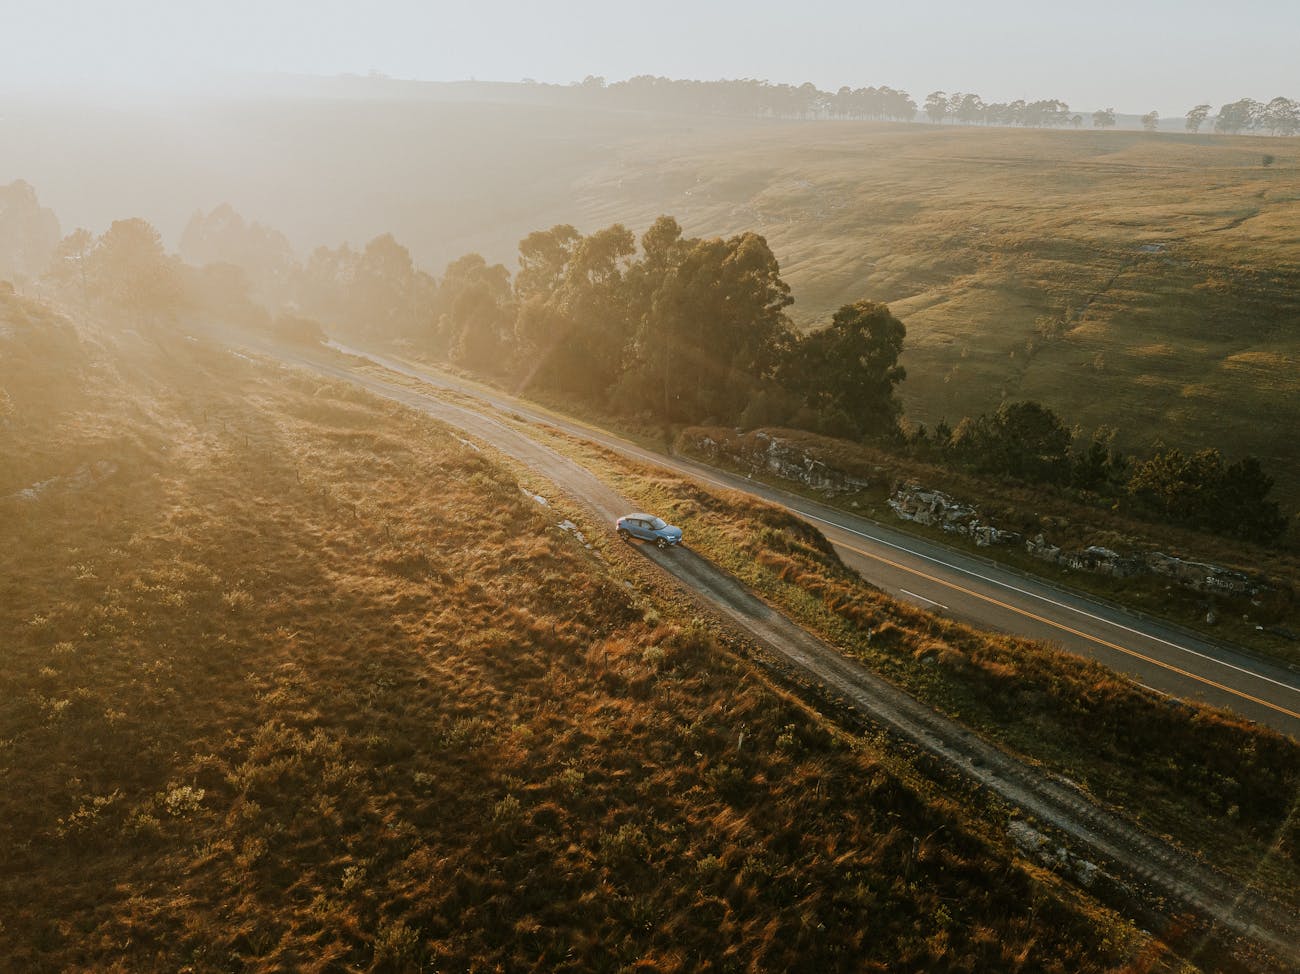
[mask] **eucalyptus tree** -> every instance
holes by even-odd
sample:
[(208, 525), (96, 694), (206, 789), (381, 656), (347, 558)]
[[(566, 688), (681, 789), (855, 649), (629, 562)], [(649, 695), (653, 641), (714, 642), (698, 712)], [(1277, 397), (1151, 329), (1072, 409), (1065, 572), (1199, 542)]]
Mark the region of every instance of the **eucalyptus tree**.
[(792, 331), (785, 309), (793, 302), (788, 285), (781, 279), (778, 262), (763, 237), (750, 231), (729, 238), (683, 239), (673, 233), (675, 225), (660, 220), (643, 241), (646, 304), (636, 332), (623, 390), (640, 404), (668, 422), (712, 420), (733, 423), (756, 394), (771, 382), (791, 343)]
[(807, 335), (792, 349), (780, 374), (785, 387), (799, 398), (827, 432), (846, 432), (855, 436), (887, 437), (897, 432), (901, 406), (894, 389), (907, 375), (898, 362), (906, 333), (903, 323), (883, 304), (863, 300), (836, 310), (829, 325)]
[(1208, 104), (1199, 104), (1191, 109), (1186, 113), (1185, 130), (1192, 134), (1198, 133), (1201, 127), (1205, 122), (1209, 115), (1212, 107)]

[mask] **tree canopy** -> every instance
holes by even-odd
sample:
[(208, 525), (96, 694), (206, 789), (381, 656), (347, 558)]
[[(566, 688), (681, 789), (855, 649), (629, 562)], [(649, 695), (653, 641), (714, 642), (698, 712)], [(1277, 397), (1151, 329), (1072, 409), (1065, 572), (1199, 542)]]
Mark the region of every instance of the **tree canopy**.
[(831, 422), (830, 430), (838, 427), (852, 435), (886, 436), (895, 432), (902, 407), (895, 394), (895, 387), (907, 374), (898, 363), (907, 329), (884, 304), (862, 301), (839, 308), (826, 328), (810, 333), (797, 345), (785, 374), (789, 387), (801, 397), (805, 406)]
[(5, 186), (0, 186), (0, 278), (19, 275), (36, 276), (44, 271), (60, 239), (59, 222), (53, 211), (40, 205), (36, 191), (31, 185), (20, 179)]
[(120, 311), (138, 316), (164, 317), (175, 313), (184, 301), (179, 262), (164, 251), (158, 231), (144, 219), (132, 218), (113, 222), (85, 255), (87, 280), (91, 295)]
[(1274, 483), (1255, 457), (1250, 457), (1228, 464), (1217, 449), (1204, 449), (1189, 455), (1175, 448), (1158, 450), (1148, 459), (1135, 464), (1126, 490), (1138, 503), (1163, 520), (1255, 541), (1269, 542), (1285, 529), (1285, 519), (1276, 503), (1267, 499)]

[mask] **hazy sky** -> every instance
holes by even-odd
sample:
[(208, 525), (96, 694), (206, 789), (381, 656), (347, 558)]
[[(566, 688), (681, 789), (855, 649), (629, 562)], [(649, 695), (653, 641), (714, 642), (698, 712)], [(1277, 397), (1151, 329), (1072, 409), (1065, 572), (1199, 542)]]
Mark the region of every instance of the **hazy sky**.
[(614, 80), (645, 73), (694, 78), (749, 77), (791, 82), (811, 81), (823, 88), (887, 84), (910, 91), (919, 101), (931, 90), (979, 92), (988, 101), (1059, 96), (1080, 112), (1111, 105), (1121, 112), (1180, 114), (1201, 100), (1215, 105), (1240, 98), (1300, 97), (1300, 3), (1295, 0), (1098, 0), (1068, 4), (1011, 0), (909, 2), (862, 0), (672, 0), (548, 2), (437, 0), (0, 0), (0, 90), (54, 85), (98, 89), (125, 84), (170, 88), (219, 72), (364, 73), (375, 70), (400, 78), (571, 81), (593, 73)]

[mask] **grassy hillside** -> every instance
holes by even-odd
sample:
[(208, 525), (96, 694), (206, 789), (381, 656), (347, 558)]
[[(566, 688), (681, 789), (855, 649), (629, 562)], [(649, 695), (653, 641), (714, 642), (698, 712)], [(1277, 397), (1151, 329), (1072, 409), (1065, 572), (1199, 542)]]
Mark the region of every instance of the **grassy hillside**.
[(803, 325), (823, 321), (838, 305), (865, 297), (888, 302), (909, 328), (903, 398), (911, 418), (929, 423), (990, 410), (1004, 397), (1040, 399), (1083, 427), (1118, 426), (1126, 445), (1152, 442), (1257, 453), (1276, 474), (1287, 507), (1300, 507), (1300, 458), (1288, 432), (1300, 426), (1300, 140), (1126, 132), (1014, 130), (839, 122), (767, 122), (493, 102), (449, 86), (393, 84), (280, 91), (256, 101), (229, 100), (87, 113), (82, 105), (15, 102), (5, 113), (10, 147), (0, 179), (26, 178), (69, 226), (136, 214), (154, 221), (174, 245), (190, 213), (228, 200), (249, 217), (283, 229), (300, 250), (393, 232), (431, 272), (471, 249), (514, 267), (516, 242), (528, 232), (563, 221), (587, 231), (618, 221), (641, 231), (660, 213), (675, 214), (693, 236), (756, 230), (769, 239), (798, 300), (793, 311)]
[(930, 423), (991, 410), (1003, 397), (1040, 399), (1083, 427), (1119, 426), (1122, 444), (1218, 445), (1231, 453), (1255, 452), (1276, 472), (1291, 507), (1300, 496), (1300, 458), (1287, 432), (1300, 424), (1300, 142), (1286, 140), (818, 123), (636, 142), (587, 181), (588, 220), (645, 223), (658, 211), (677, 213), (691, 233), (723, 233), (754, 228), (768, 237), (796, 294), (795, 317), (810, 325), (838, 306), (864, 296), (888, 302), (908, 326), (903, 397), (910, 418)]
[(77, 333), (43, 308), (0, 295), (0, 451), (9, 460), (0, 471), (0, 625), (9, 636), (0, 666), (0, 953), (22, 970), (540, 969), (775, 970), (1145, 970), (1177, 967), (1159, 946), (1013, 856), (1009, 840), (930, 790), (874, 744), (837, 732), (732, 654), (620, 544), (587, 549), (520, 490), (511, 473), (433, 423), (345, 388), (313, 382), (174, 335), (129, 330)]

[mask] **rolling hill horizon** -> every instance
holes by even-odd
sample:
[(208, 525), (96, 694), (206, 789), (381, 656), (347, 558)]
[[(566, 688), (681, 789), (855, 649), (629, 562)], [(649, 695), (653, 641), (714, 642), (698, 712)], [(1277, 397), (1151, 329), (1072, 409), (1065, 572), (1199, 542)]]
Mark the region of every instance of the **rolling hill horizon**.
[(1121, 446), (1136, 450), (1155, 441), (1259, 455), (1289, 501), (1300, 495), (1300, 461), (1282, 431), (1300, 425), (1296, 384), (1300, 311), (1300, 196), (1294, 189), (1300, 150), (1295, 139), (1088, 130), (1060, 131), (833, 120), (758, 120), (472, 100), (487, 86), (323, 85), (312, 98), (293, 93), (258, 102), (230, 98), (89, 115), (79, 106), (9, 105), (4, 122), (12, 149), (0, 179), (26, 178), (69, 227), (129, 216), (149, 218), (173, 247), (190, 216), (228, 202), (244, 216), (283, 231), (302, 259), (315, 247), (392, 233), (432, 273), (471, 250), (513, 268), (516, 242), (532, 230), (570, 222), (586, 233), (617, 221), (639, 232), (663, 212), (675, 215), (689, 235), (716, 236), (754, 230), (768, 239), (796, 299), (791, 314), (801, 327), (818, 326), (841, 304), (865, 298), (888, 303), (908, 327), (901, 394), (909, 419), (931, 425), (991, 410), (1006, 399), (1039, 399), (1084, 430), (1117, 426)]

